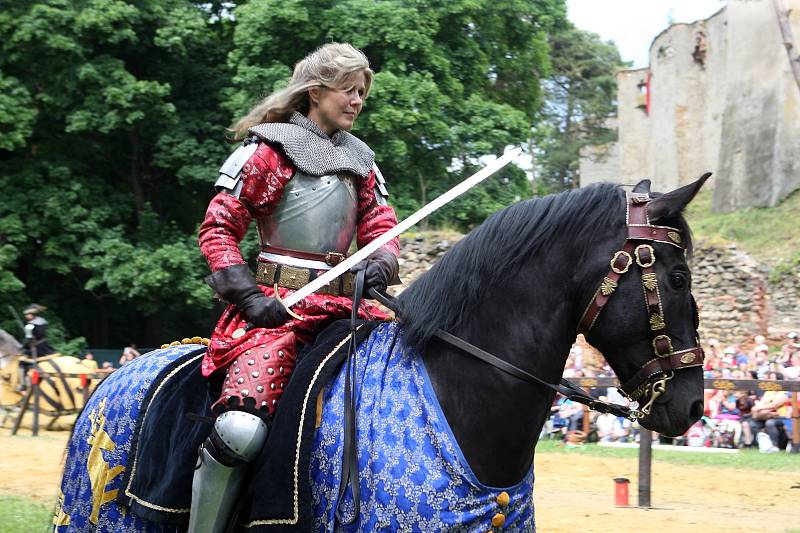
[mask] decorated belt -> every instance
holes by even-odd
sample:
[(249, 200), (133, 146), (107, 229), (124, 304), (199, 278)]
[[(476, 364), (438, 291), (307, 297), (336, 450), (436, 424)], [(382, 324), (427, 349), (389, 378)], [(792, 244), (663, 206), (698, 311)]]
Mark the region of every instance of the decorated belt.
[[(324, 273), (324, 270), (320, 270), (273, 263), (258, 262), (255, 278), (258, 283), (269, 286), (273, 286), (277, 283), (279, 287), (296, 290), (301, 288), (317, 277), (318, 274)], [(340, 296), (352, 296), (354, 284), (354, 274), (348, 271), (315, 292)]]

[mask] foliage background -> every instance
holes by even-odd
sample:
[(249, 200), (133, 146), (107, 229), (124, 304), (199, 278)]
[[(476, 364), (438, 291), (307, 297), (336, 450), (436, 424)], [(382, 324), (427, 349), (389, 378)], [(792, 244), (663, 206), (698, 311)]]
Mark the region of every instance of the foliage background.
[[(597, 38), (569, 27), (564, 0), (383, 0), (272, 0), (195, 2), (188, 0), (38, 0), (26, 2), (0, 1), (0, 186), (4, 193), (0, 211), (0, 328), (19, 334), (6, 306), (18, 309), (34, 300), (50, 307), (51, 341), (65, 352), (131, 343), (149, 347), (180, 337), (208, 334), (218, 314), (202, 279), (209, 271), (196, 246), (196, 231), (211, 195), (217, 169), (232, 147), (225, 142), (226, 127), (258, 100), (286, 81), (295, 62), (325, 41), (348, 41), (365, 51), (377, 73), (374, 89), (354, 132), (374, 148), (400, 218), (404, 217), (473, 171), (484, 157), (501, 153), (506, 146), (535, 140), (544, 173), (558, 177), (536, 185), (538, 194), (574, 186), (577, 180), (547, 161), (578, 157), (570, 136), (587, 143), (597, 132), (615, 94), (613, 73), (620, 60), (613, 45), (597, 55)], [(433, 217), (430, 224), (468, 230), (492, 212), (533, 194), (530, 180), (521, 169), (512, 167)], [(554, 89), (576, 77), (588, 78), (578, 89)], [(257, 245), (251, 237), (242, 245), (251, 258)], [(569, 57), (580, 52), (582, 62)]]

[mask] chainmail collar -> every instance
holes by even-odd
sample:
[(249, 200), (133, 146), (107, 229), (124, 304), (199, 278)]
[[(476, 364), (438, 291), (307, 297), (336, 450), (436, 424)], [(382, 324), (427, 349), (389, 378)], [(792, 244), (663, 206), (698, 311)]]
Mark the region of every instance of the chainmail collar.
[(248, 129), (249, 132), (268, 142), (279, 144), (298, 170), (316, 176), (323, 176), (345, 171), (350, 172), (364, 179), (373, 167), (374, 153), (364, 142), (347, 132), (339, 130), (329, 137), (322, 131), (314, 121), (295, 111), (290, 118), (290, 123), (263, 123)]

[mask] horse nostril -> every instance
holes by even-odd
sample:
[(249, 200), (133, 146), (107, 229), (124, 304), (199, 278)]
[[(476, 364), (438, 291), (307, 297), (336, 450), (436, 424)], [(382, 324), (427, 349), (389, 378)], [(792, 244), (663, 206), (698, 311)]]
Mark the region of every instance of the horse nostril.
[(703, 416), (704, 412), (704, 404), (702, 400), (698, 400), (692, 404), (690, 411), (691, 418), (694, 420), (699, 420)]

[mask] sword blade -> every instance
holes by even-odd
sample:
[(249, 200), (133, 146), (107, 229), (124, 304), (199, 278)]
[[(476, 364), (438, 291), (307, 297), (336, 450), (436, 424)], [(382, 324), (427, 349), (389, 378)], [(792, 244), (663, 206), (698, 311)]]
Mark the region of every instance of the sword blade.
[(521, 148), (515, 148), (497, 159), (421, 208), (389, 230), (366, 245), (351, 256), (282, 300), (287, 307), (292, 306), (347, 271), (359, 262), (365, 259), (376, 250), (405, 231), (418, 222), (487, 178), (505, 166), (517, 157), (521, 152)]

